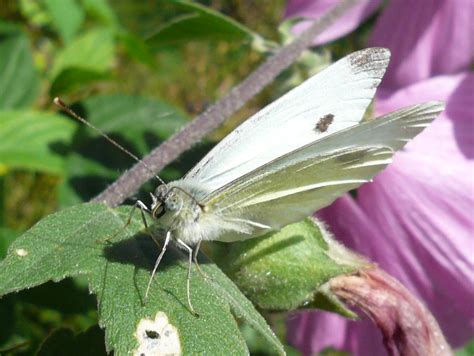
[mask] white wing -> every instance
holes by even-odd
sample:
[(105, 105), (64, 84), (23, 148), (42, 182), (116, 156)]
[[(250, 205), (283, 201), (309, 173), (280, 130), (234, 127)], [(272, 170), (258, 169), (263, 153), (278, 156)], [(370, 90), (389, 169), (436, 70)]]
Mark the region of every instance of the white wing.
[(289, 152), (336, 132), (359, 123), (374, 95), (375, 91), (383, 76), (389, 61), (390, 53), (386, 48), (370, 48), (350, 54), (306, 81), (257, 113), (247, 120), (226, 137), (215, 147), (186, 175), (185, 179), (193, 179), (210, 192), (215, 190), (243, 175)]
[(389, 163), (395, 151), (401, 148), (412, 138), (422, 131), (443, 109), (443, 103), (431, 102), (406, 108), (399, 111), (339, 132), (289, 153), (241, 177), (212, 193), (203, 202), (211, 213), (230, 223), (239, 223), (242, 231), (248, 231), (247, 236), (233, 232), (220, 236), (217, 240), (226, 241), (239, 240), (256, 236), (272, 229), (278, 229), (290, 223), (298, 221), (329, 204), (345, 192), (369, 181)]

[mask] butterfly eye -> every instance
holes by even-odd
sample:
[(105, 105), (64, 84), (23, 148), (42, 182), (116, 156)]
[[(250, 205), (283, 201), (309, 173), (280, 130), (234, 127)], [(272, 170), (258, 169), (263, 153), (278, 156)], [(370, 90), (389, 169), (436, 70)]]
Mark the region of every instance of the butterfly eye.
[(153, 218), (158, 219), (162, 217), (165, 213), (165, 205), (161, 203), (159, 203), (153, 208), (152, 213)]

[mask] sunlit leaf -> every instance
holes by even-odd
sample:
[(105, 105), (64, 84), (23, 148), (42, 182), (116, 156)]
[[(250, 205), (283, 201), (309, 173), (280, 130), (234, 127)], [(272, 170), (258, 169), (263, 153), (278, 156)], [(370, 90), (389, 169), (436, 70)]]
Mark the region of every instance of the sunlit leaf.
[(69, 143), (74, 130), (74, 124), (59, 115), (51, 113), (25, 110), (26, 111), (0, 111), (0, 164), (8, 166), (8, 167), (42, 171), (57, 174), (62, 174), (64, 166), (64, 158), (57, 152), (62, 145)]
[(107, 0), (81, 0), (84, 7), (88, 14), (94, 18), (98, 19), (103, 23), (112, 26), (117, 26), (117, 18), (113, 10), (109, 4)]
[(50, 95), (53, 97), (57, 96), (61, 96), (82, 88), (94, 81), (110, 79), (111, 77), (108, 73), (89, 69), (85, 69), (73, 67), (64, 69), (52, 83), (50, 90)]
[(114, 349), (116, 354), (127, 354), (139, 348), (136, 332), (143, 322), (153, 323), (156, 317), (165, 317), (174, 328), (171, 333), (179, 336), (180, 346), (184, 354), (247, 354), (247, 348), (231, 310), (259, 330), (276, 351), (282, 353), (282, 346), (263, 319), (229, 279), (213, 264), (205, 260), (201, 261), (201, 267), (211, 279), (206, 279), (195, 271), (192, 276), (191, 290), (192, 302), (200, 317), (189, 312), (186, 295), (187, 256), (172, 247), (167, 252), (151, 287), (148, 299), (144, 301), (144, 295), (153, 265), (159, 250), (150, 237), (139, 232), (143, 225), (140, 219), (134, 219), (127, 229), (123, 228), (130, 211), (127, 207), (116, 210), (111, 209), (101, 204), (84, 204), (61, 211), (46, 218), (12, 243), (7, 256), (0, 264), (0, 296), (42, 284), (50, 280), (58, 281), (69, 276), (86, 275), (89, 281), (89, 289), (97, 296), (99, 308), (99, 325), (105, 328), (106, 345), (109, 350)]
[(1, 32), (10, 34), (0, 39), (0, 109), (6, 109), (21, 108), (29, 106), (37, 97), (39, 84), (39, 77), (34, 65), (29, 43), (25, 35), (21, 34), (14, 26), (3, 25)]
[(118, 41), (122, 44), (125, 50), (130, 57), (135, 59), (149, 66), (154, 67), (155, 65), (155, 60), (147, 44), (142, 39), (130, 32), (124, 31), (119, 31), (117, 37)]
[(68, 43), (74, 38), (81, 26), (84, 20), (84, 12), (81, 6), (80, 7), (76, 0), (44, 0), (45, 5), (52, 20), (53, 25), (59, 33), (66, 43)]
[(114, 39), (112, 31), (105, 29), (88, 31), (85, 35), (78, 37), (58, 53), (56, 60), (50, 74), (52, 83), (51, 88), (53, 93), (59, 93), (59, 88), (65, 91), (70, 91), (78, 86), (95, 80), (104, 79), (110, 68), (114, 55), (115, 48)]
[(24, 19), (29, 23), (34, 26), (38, 26), (38, 27), (50, 25), (52, 21), (51, 17), (48, 11), (45, 7), (44, 1), (19, 0), (18, 2), (19, 10)]
[(182, 15), (172, 20), (161, 28), (146, 41), (155, 48), (170, 45), (177, 45), (189, 42), (189, 41), (218, 40), (234, 42), (237, 41), (252, 42), (250, 41), (260, 40), (260, 36), (246, 27), (231, 18), (211, 9), (197, 3), (184, 1), (173, 1), (177, 8), (183, 11)]

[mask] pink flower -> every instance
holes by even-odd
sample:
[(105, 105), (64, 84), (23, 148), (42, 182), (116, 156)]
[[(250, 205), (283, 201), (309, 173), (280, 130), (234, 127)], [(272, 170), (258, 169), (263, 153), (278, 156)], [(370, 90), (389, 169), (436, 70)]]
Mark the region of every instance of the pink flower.
[[(389, 47), (392, 53), (392, 60), (386, 76), (376, 96), (375, 110), (378, 115), (412, 104), (434, 99), (446, 101), (446, 110), (433, 124), (395, 156), (394, 162), (371, 183), (359, 188), (356, 200), (346, 195), (319, 213), (338, 239), (355, 250), (369, 257), (394, 276), (424, 301), (436, 318), (452, 346), (460, 346), (474, 336), (474, 170), (474, 111), (473, 106), (474, 74), (467, 71), (474, 58), (474, 2), (470, 0), (426, 0), (422, 1), (392, 0), (379, 17), (370, 40), (370, 45)], [(322, 312), (306, 312), (293, 316), (288, 322), (289, 340), (306, 354), (331, 346), (363, 355), (384, 354), (381, 335), (369, 321), (351, 322), (336, 315)], [(291, 8), (294, 1), (290, 1), (287, 7)], [(313, 4), (321, 1), (306, 1)]]
[(385, 46), (392, 50), (390, 69), (384, 79), (383, 87), (395, 90), (424, 79), (443, 74), (454, 74), (468, 69), (473, 60), (474, 54), (474, 0), (426, 0), (420, 1), (396, 0), (390, 2), (379, 18), (373, 32), (369, 44), (375, 46)]
[[(350, 9), (337, 23), (330, 27), (315, 39), (314, 44), (321, 44), (329, 42), (351, 32), (357, 28), (359, 24), (365, 20), (369, 16), (379, 7), (381, 0), (360, 0), (357, 4)], [(302, 32), (311, 25), (312, 19), (320, 17), (337, 4), (341, 0), (319, 0), (315, 1), (307, 0), (289, 0), (284, 16), (286, 18), (307, 18), (308, 20), (299, 22), (293, 29), (295, 33)]]

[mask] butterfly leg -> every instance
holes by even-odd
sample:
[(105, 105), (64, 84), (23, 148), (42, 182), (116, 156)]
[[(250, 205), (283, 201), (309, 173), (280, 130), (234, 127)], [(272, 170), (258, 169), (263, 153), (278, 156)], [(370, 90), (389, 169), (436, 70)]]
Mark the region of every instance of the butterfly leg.
[(165, 241), (162, 249), (155, 263), (150, 279), (148, 283), (145, 295), (145, 300), (147, 299), (150, 288), (158, 267), (161, 261), (169, 243), (171, 238), (171, 232), (167, 230)]
[[(151, 231), (146, 220), (145, 212), (149, 213), (151, 216), (151, 213), (147, 206), (141, 201), (139, 200), (138, 199), (134, 206), (134, 210), (138, 204), (139, 208), (140, 206), (140, 210), (142, 221), (145, 227), (145, 229), (148, 234), (152, 239), (159, 249), (161, 246), (156, 237)], [(131, 218), (131, 214), (128, 221), (128, 223), (130, 223)]]
[(187, 286), (187, 293), (188, 305), (190, 309), (191, 312), (197, 316), (199, 315), (194, 309), (191, 302), (190, 287), (191, 276), (192, 266), (193, 252), (192, 248), (179, 239), (176, 239), (177, 243), (185, 249), (187, 250), (188, 254), (188, 265)]
[(199, 240), (194, 250), (194, 252), (193, 259), (198, 271), (203, 277), (205, 279), (213, 279), (201, 269), (197, 258), (201, 243), (202, 240)]
[(150, 213), (149, 209), (147, 207), (142, 201), (138, 200), (137, 200), (134, 205), (130, 211), (127, 221), (124, 225), (124, 226), (111, 236), (106, 238), (104, 242), (109, 242), (115, 238), (120, 233), (130, 225), (132, 218), (134, 213), (137, 208), (140, 208), (141, 215), (143, 223), (145, 227), (145, 229), (148, 235), (150, 235), (154, 242), (160, 247), (160, 245), (155, 236), (152, 234), (146, 221), (145, 212)]

